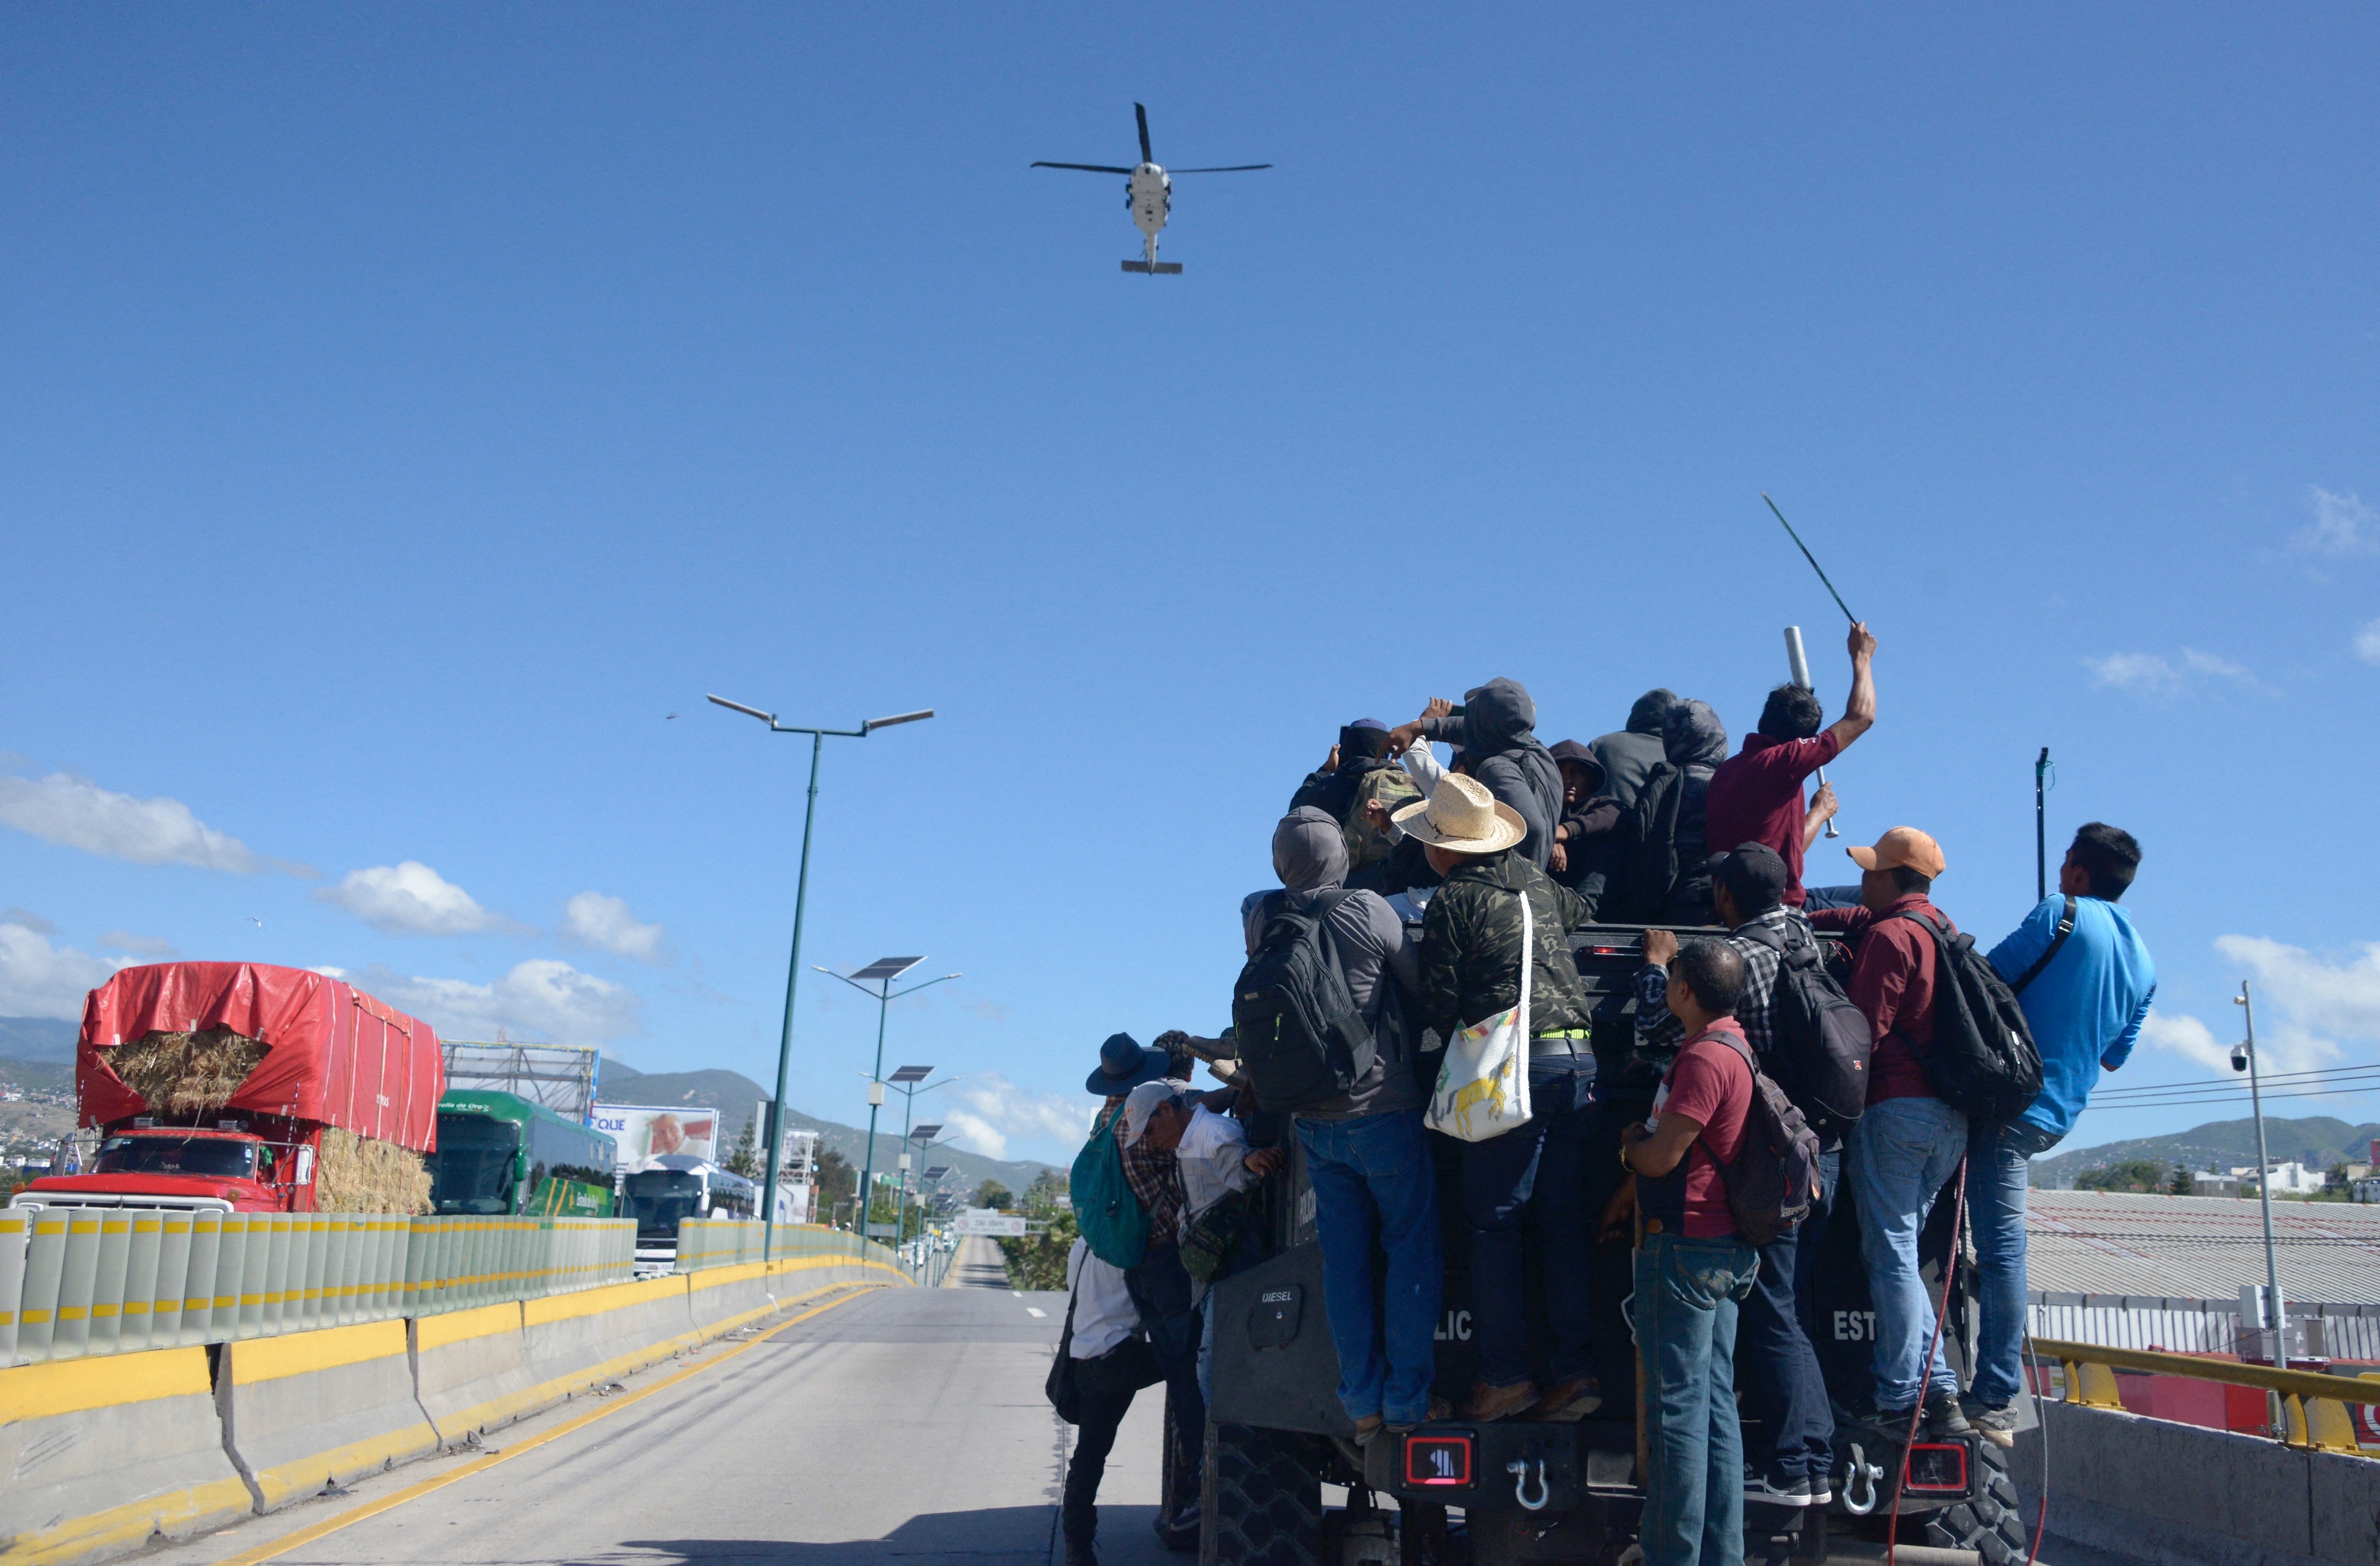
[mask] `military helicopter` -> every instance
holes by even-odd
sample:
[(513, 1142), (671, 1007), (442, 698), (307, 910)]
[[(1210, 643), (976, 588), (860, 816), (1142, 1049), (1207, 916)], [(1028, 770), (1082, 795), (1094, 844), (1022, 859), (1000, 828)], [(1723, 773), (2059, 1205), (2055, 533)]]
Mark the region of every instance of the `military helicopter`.
[[(1124, 272), (1153, 275), (1182, 273), (1182, 263), (1158, 261), (1158, 237), (1169, 219), (1171, 200), (1171, 174), (1153, 161), (1145, 105), (1135, 103), (1142, 161), (1135, 167), (1038, 161), (1029, 165), (1127, 176), (1126, 205), (1135, 225), (1145, 237), (1146, 259), (1123, 261), (1122, 267)], [(1174, 170), (1170, 173), (1190, 174), (1257, 171), (1272, 167), (1269, 164)]]

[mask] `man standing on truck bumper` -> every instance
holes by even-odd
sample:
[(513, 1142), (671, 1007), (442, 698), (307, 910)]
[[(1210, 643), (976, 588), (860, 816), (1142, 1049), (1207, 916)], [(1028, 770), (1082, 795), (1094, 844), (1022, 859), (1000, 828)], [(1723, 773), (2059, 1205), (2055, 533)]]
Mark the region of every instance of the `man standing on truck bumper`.
[(1742, 1444), (1733, 1382), (1737, 1304), (1753, 1287), (1758, 1255), (1738, 1233), (1721, 1172), (1741, 1152), (1754, 1093), (1753, 1073), (1726, 1038), (1742, 1039), (1732, 1015), (1746, 977), (1742, 954), (1722, 941), (1699, 940), (1680, 950), (1671, 965), (1666, 1003), (1690, 1037), (1663, 1080), (1651, 1129), (1636, 1124), (1624, 1131), (1621, 1161), (1635, 1174), (1644, 1236), (1635, 1258), (1633, 1317), (1644, 1363), (1645, 1419), (1650, 1462), (1640, 1540), (1645, 1566), (1742, 1566), (1743, 1556)]
[(1981, 1287), (1978, 1348), (1967, 1413), (1984, 1437), (2003, 1447), (2013, 1446), (2015, 1398), (2022, 1386), (2022, 1347), (2025, 1326), (2025, 1216), (2030, 1161), (2062, 1140), (2085, 1105), (2099, 1072), (2115, 1072), (2128, 1060), (2157, 985), (2153, 960), (2126, 914), (2114, 905), (2133, 879), (2142, 853), (2131, 834), (2099, 821), (2080, 828), (2061, 868), (2058, 889), (1988, 954), (1994, 969), (2015, 989), (2043, 1062), (2044, 1088), (2022, 1115), (2006, 1123), (1978, 1123), (1971, 1128), (1967, 1189)]

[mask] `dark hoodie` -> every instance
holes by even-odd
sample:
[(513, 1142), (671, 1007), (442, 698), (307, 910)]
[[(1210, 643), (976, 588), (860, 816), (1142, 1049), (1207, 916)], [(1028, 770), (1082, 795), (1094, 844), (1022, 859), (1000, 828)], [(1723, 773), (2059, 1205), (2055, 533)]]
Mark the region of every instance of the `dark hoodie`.
[(1547, 864), (1562, 795), (1559, 766), (1533, 732), (1536, 715), (1533, 698), (1518, 682), (1500, 677), (1465, 693), (1463, 716), (1424, 720), (1423, 737), (1459, 746), (1464, 753), (1468, 772), (1521, 816), (1528, 832), (1515, 850), (1542, 869)]
[(1656, 688), (1636, 698), (1623, 731), (1605, 734), (1594, 741), (1591, 747), (1605, 767), (1607, 791), (1625, 807), (1633, 805), (1646, 777), (1666, 759), (1660, 735), (1664, 718), (1678, 698), (1666, 688)]
[(1577, 765), (1592, 774), (1582, 799), (1570, 803), (1566, 785), (1563, 807), (1557, 825), (1565, 860), (1564, 869), (1548, 872), (1557, 881), (1579, 892), (1591, 908), (1599, 908), (1609, 883), (1617, 871), (1625, 839), (1620, 829), (1624, 811), (1621, 802), (1606, 791), (1604, 765), (1587, 746), (1565, 739), (1549, 748), (1558, 765)]
[(1716, 712), (1701, 700), (1683, 699), (1671, 707), (1663, 722), (1664, 762), (1645, 780), (1631, 813), (1627, 832), (1630, 840), (1621, 887), (1628, 917), (1644, 922), (1705, 924), (1713, 922), (1705, 810), (1710, 777), (1727, 754), (1727, 734)]
[[(1352, 1001), (1374, 1032), (1377, 1047), (1373, 1067), (1347, 1096), (1296, 1111), (1299, 1119), (1331, 1120), (1419, 1107), (1424, 1098), (1414, 1075), (1406, 1037), (1406, 1006), (1418, 983), (1418, 950), (1406, 937), (1402, 921), (1378, 893), (1355, 890), (1340, 900), (1325, 919)], [(1283, 892), (1251, 894), (1243, 904), (1244, 936), (1248, 953), (1253, 955), (1268, 917), (1285, 902), (1292, 909), (1307, 910), (1323, 895), (1342, 890), (1348, 856), (1338, 824), (1321, 808), (1304, 807), (1293, 809), (1277, 826), (1272, 842), (1275, 871), (1283, 883)]]
[(1384, 729), (1342, 725), (1338, 744), (1339, 762), (1337, 771), (1316, 771), (1305, 778), (1289, 804), (1292, 810), (1310, 806), (1322, 809), (1343, 825), (1350, 818), (1358, 787), (1367, 773), (1397, 765), (1387, 750), (1388, 734)]

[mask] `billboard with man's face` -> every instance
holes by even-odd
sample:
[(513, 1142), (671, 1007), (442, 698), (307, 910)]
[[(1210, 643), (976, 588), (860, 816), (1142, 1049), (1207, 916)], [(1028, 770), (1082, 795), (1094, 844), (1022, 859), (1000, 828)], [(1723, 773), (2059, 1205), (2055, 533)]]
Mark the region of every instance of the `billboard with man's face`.
[(716, 1162), (720, 1116), (716, 1110), (596, 1104), (590, 1117), (593, 1128), (612, 1135), (617, 1146), (620, 1171), (631, 1173), (652, 1167), (655, 1159), (666, 1154), (678, 1154)]

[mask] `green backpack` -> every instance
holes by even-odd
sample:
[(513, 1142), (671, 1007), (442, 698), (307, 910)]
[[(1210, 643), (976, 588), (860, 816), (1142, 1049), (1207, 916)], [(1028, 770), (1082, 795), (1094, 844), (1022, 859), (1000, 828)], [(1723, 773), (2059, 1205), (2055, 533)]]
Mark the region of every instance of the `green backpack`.
[(1099, 1126), (1077, 1156), (1070, 1173), (1070, 1196), (1080, 1233), (1093, 1255), (1120, 1269), (1130, 1269), (1141, 1263), (1148, 1242), (1148, 1220), (1123, 1171), (1122, 1152), (1111, 1123)]
[(1369, 771), (1357, 785), (1342, 832), (1347, 851), (1349, 874), (1386, 856), (1395, 846), (1390, 838), (1374, 829), (1365, 817), (1365, 806), (1376, 803), (1386, 807), (1390, 812), (1421, 797), (1420, 790), (1402, 766), (1390, 765)]

